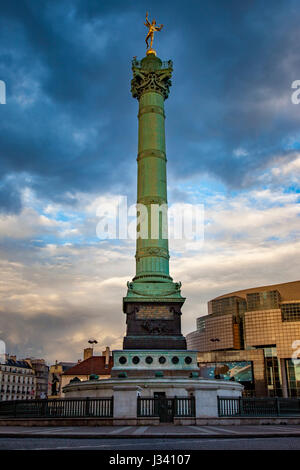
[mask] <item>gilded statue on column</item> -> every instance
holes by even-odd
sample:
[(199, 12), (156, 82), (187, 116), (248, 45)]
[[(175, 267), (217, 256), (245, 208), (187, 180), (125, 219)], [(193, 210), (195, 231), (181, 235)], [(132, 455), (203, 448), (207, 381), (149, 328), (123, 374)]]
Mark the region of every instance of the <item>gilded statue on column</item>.
[[(154, 33), (161, 30), (163, 28), (163, 24), (162, 24), (159, 26), (156, 25), (156, 22), (154, 18), (151, 23), (148, 18), (148, 11), (146, 14), (146, 22), (144, 23), (147, 28), (148, 28), (148, 32), (145, 40), (147, 47), (147, 54), (152, 53), (156, 54), (155, 50), (153, 49), (152, 49), (154, 37)], [(149, 44), (149, 38), (150, 40), (150, 47)]]

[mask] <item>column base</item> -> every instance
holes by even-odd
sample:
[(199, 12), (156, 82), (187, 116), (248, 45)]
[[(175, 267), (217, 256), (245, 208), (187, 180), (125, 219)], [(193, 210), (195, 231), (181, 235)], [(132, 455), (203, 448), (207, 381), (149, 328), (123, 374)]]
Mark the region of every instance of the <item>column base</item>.
[(125, 338), (124, 336), (123, 349), (128, 350), (136, 349), (145, 350), (158, 349), (183, 350), (187, 349), (186, 341), (185, 337), (181, 334), (181, 309), (184, 299), (181, 298), (180, 300), (168, 302), (164, 301), (156, 302), (128, 302), (124, 303), (124, 312), (127, 316), (127, 330)]
[(186, 350), (187, 348), (186, 340), (184, 336), (148, 336), (125, 336), (123, 342), (123, 349), (128, 350), (133, 350), (138, 349), (145, 350), (159, 350), (163, 349), (174, 350)]

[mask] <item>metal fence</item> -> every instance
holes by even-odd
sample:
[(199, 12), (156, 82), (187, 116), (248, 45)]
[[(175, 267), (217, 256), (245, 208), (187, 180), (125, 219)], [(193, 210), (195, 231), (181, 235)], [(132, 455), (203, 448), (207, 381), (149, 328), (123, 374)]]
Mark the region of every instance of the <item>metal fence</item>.
[(8, 401), (0, 402), (0, 418), (9, 417), (20, 417), (24, 418), (47, 417), (53, 418), (62, 417), (113, 417), (113, 397), (110, 398), (57, 399), (27, 400)]
[(246, 398), (244, 397), (240, 398), (218, 397), (218, 413), (219, 417), (236, 417), (240, 416), (264, 417), (281, 416), (283, 417), (300, 416), (300, 398), (281, 398), (277, 397), (271, 398)]
[(140, 417), (152, 417), (159, 416), (157, 403), (158, 403), (157, 399), (153, 398), (144, 398), (138, 397), (137, 400), (137, 416)]
[(175, 416), (178, 417), (195, 417), (195, 397), (175, 397)]
[(160, 417), (162, 412), (166, 407), (171, 408), (172, 415), (175, 417), (195, 417), (195, 397), (176, 397), (172, 398), (164, 397), (152, 397), (148, 398), (138, 397), (137, 406), (137, 417)]
[[(162, 69), (172, 68), (173, 66), (173, 62), (170, 60), (166, 61), (162, 61), (161, 68)], [(132, 61), (132, 65), (136, 68), (142, 68), (142, 64), (140, 60), (135, 59)]]

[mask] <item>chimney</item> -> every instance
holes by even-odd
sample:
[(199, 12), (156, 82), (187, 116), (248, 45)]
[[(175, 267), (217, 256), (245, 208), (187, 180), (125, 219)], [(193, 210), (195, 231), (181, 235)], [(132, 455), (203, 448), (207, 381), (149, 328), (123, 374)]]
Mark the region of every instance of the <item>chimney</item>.
[(84, 360), (85, 360), (93, 356), (93, 348), (85, 348), (84, 351)]
[(110, 350), (110, 348), (108, 347), (106, 347), (105, 351), (102, 352), (102, 356), (105, 356), (105, 368), (108, 368), (109, 366)]

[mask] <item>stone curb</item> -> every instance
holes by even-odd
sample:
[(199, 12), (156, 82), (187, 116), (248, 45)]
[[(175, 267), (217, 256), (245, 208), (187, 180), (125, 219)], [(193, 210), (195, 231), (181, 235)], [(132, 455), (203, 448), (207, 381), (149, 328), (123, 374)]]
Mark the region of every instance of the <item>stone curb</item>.
[(184, 438), (211, 439), (211, 438), (218, 439), (239, 439), (258, 438), (267, 438), (290, 437), (300, 437), (300, 432), (296, 433), (291, 432), (289, 433), (273, 433), (267, 433), (229, 434), (178, 434), (146, 434), (142, 435), (126, 434), (119, 435), (97, 434), (55, 434), (51, 433), (47, 434), (17, 433), (0, 433), (0, 438), (25, 438), (38, 439), (42, 438), (75, 439), (132, 439), (180, 439)]

